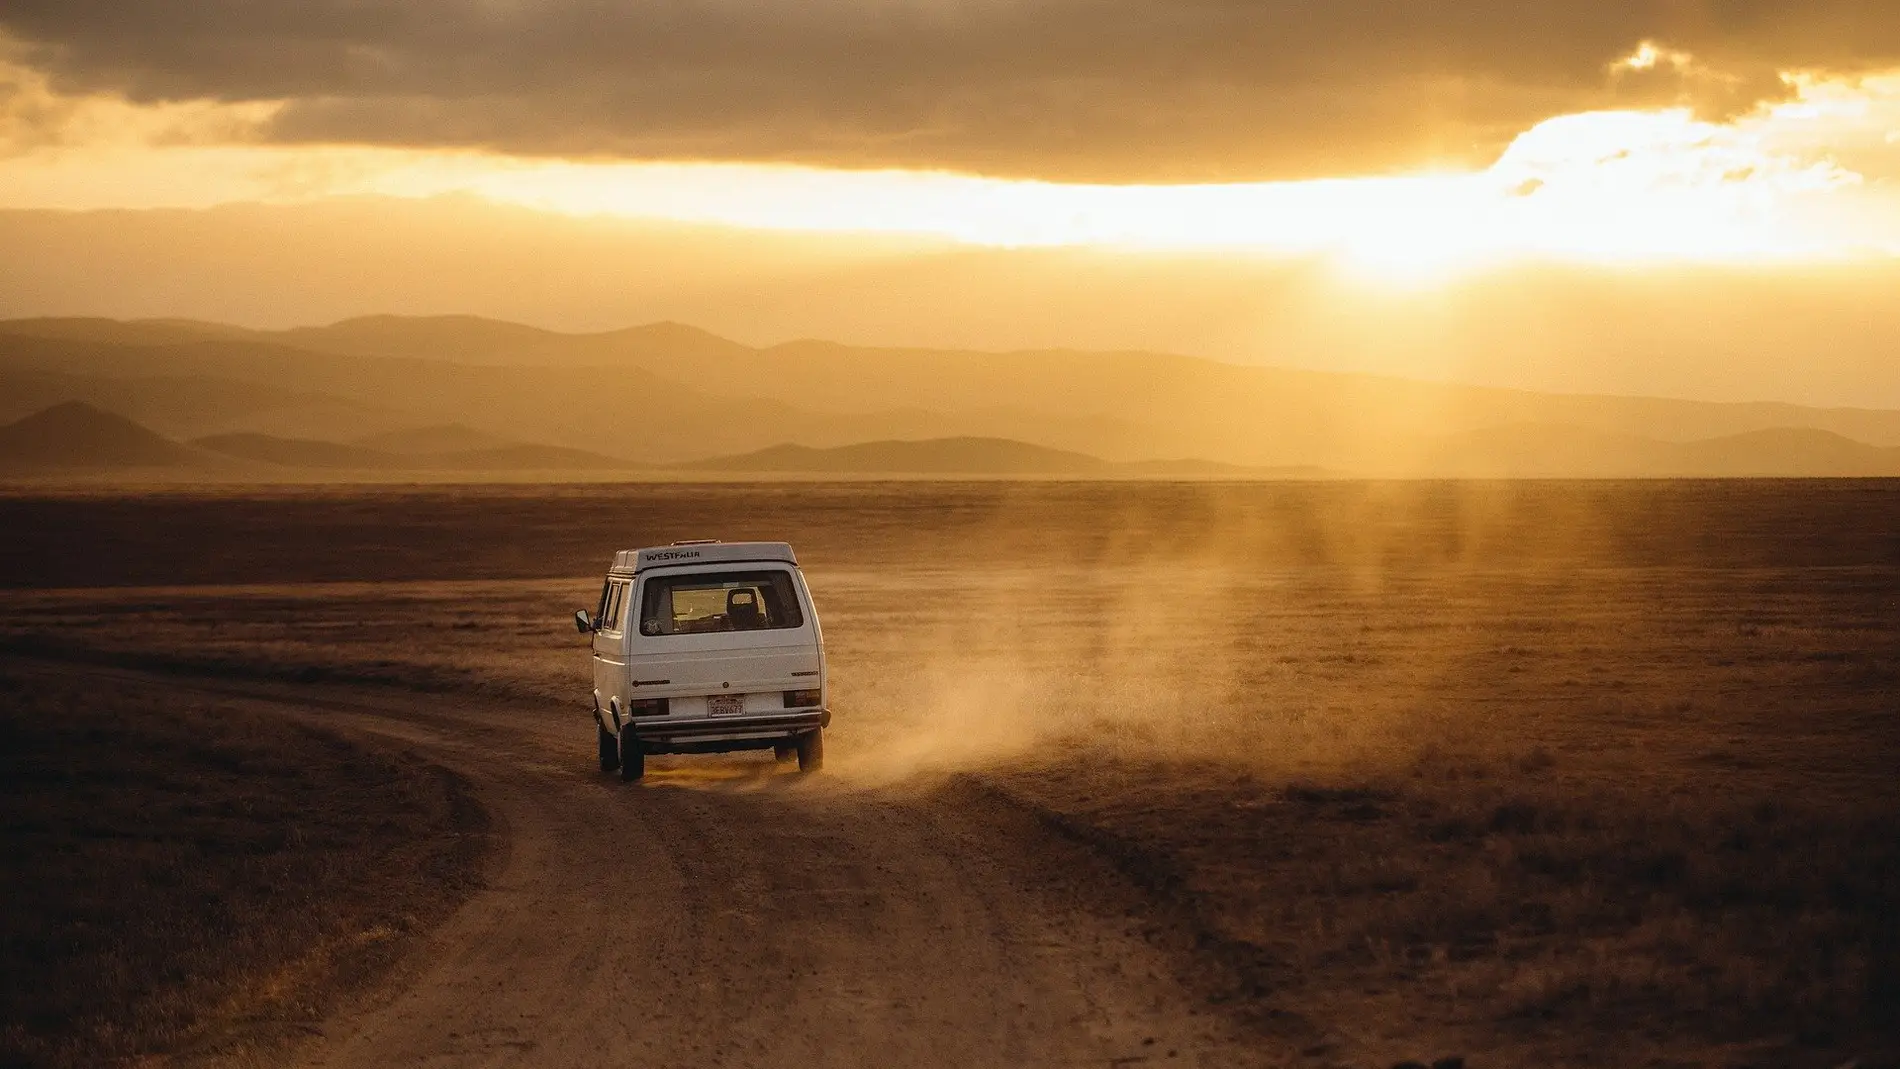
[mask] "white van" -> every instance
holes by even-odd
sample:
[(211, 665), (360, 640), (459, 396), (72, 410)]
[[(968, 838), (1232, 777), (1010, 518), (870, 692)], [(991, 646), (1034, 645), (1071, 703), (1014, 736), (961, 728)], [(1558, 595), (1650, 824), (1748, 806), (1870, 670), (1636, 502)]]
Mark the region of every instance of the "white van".
[(781, 761), (796, 755), (801, 771), (815, 771), (823, 762), (823, 733), (831, 718), (826, 705), (826, 666), (819, 618), (790, 546), (784, 543), (695, 541), (616, 553), (594, 616), (576, 611), (576, 627), (593, 636), (593, 710), (598, 730), (600, 767), (632, 782), (644, 776), (646, 754), (773, 749)]

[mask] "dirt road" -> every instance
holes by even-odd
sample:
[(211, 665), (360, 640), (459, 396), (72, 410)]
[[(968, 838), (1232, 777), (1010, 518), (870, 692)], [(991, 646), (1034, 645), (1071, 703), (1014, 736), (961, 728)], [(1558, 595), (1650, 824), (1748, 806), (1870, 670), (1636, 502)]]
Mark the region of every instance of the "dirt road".
[(335, 729), (402, 741), (471, 778), (505, 834), (486, 887), (419, 945), (393, 977), (328, 1020), (288, 1060), (306, 1067), (515, 1066), (1237, 1066), (1260, 1064), (1264, 1055), (1176, 983), (1170, 957), (1140, 934), (1138, 895), (1091, 854), (1048, 833), (1035, 819), (968, 786), (857, 788), (838, 775), (803, 777), (755, 756), (656, 759), (646, 782), (632, 786), (593, 771), (589, 723), (572, 709), (468, 708), (434, 697), (245, 684), (218, 690)]

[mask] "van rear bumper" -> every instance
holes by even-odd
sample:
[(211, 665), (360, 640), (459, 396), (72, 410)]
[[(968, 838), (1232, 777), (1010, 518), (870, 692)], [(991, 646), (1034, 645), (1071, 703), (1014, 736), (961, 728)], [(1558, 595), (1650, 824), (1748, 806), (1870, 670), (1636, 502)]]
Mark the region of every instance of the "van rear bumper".
[(828, 726), (831, 716), (829, 709), (810, 709), (759, 715), (708, 717), (657, 717), (628, 720), (622, 725), (622, 733), (629, 731), (652, 752), (663, 752), (676, 747), (682, 750), (767, 748), (781, 741), (811, 730)]

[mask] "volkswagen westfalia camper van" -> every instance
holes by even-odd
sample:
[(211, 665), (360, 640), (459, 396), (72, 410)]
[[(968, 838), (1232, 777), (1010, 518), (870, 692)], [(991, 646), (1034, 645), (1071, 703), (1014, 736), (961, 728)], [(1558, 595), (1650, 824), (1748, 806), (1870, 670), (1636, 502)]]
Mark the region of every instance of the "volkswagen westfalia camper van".
[(575, 613), (577, 628), (592, 636), (593, 712), (598, 731), (600, 767), (630, 781), (644, 776), (646, 755), (773, 749), (782, 761), (796, 756), (801, 770), (815, 771), (823, 762), (823, 734), (828, 722), (825, 656), (818, 616), (790, 546), (784, 543), (707, 541), (617, 552), (594, 614)]

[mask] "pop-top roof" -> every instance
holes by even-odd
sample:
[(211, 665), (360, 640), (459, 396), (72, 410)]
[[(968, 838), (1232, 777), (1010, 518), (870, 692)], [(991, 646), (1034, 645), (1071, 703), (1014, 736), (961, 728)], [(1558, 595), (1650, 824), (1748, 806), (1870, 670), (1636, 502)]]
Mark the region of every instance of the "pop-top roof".
[(782, 542), (735, 542), (695, 541), (617, 552), (610, 571), (617, 574), (631, 574), (657, 567), (683, 565), (746, 562), (776, 562), (796, 565), (796, 559), (789, 544)]

